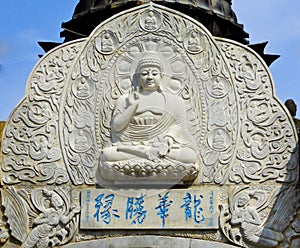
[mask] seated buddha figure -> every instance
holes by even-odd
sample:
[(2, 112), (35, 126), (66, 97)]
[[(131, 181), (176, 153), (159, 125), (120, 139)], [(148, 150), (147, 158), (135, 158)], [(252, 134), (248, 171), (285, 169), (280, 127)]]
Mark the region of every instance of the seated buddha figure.
[(146, 55), (138, 62), (135, 75), (136, 81), (136, 90), (120, 97), (117, 101), (112, 115), (111, 128), (112, 146), (104, 148), (102, 152), (102, 163), (123, 163), (127, 161), (137, 161), (146, 160), (158, 164), (164, 164), (164, 162), (186, 164), (194, 164), (196, 160), (196, 154), (195, 143), (187, 128), (186, 109), (184, 101), (179, 97), (170, 93), (162, 91), (162, 85), (164, 66), (160, 59), (154, 56)]

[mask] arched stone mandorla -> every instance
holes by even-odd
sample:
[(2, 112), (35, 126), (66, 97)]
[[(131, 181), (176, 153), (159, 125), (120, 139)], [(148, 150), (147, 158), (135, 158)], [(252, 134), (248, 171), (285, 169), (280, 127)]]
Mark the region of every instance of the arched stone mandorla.
[[(297, 242), (299, 230), (296, 216), (299, 196), (296, 188), (298, 176), (297, 138), (292, 119), (274, 93), (274, 84), (266, 65), (258, 55), (249, 48), (234, 41), (213, 37), (206, 28), (195, 20), (178, 12), (156, 4), (150, 3), (129, 10), (112, 17), (101, 24), (86, 38), (65, 44), (47, 53), (35, 67), (29, 78), (25, 97), (12, 114), (3, 132), (1, 173), (2, 177), (2, 203), (7, 221), (3, 228), (4, 242), (21, 244), (25, 247), (46, 247), (103, 238), (108, 229), (114, 236), (123, 235), (118, 229), (126, 229), (127, 234), (138, 229), (142, 235), (172, 232), (174, 236), (181, 237), (188, 233), (199, 239), (205, 239), (247, 247), (274, 247)], [(152, 186), (165, 189), (153, 191)], [(169, 189), (161, 186), (175, 186)]]

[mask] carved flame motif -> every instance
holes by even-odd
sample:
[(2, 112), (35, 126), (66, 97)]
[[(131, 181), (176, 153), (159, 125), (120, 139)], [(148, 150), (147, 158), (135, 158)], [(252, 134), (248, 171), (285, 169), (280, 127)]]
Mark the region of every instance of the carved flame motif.
[[(77, 232), (79, 211), (80, 191), (94, 189), (97, 182), (105, 186), (107, 181), (121, 185), (126, 180), (116, 176), (116, 171), (132, 184), (136, 185), (152, 177), (152, 183), (171, 181), (172, 186), (180, 181), (186, 184), (191, 183), (196, 190), (211, 190), (210, 209), (214, 212), (213, 188), (222, 185), (225, 193), (215, 200), (223, 203), (221, 207), (220, 228), (224, 235), (215, 229), (206, 238), (230, 241), (240, 246), (251, 247), (274, 247), (288, 243), (297, 244), (300, 231), (299, 220), (292, 220), (297, 213), (299, 219), (299, 193), (295, 186), (298, 174), (297, 141), (296, 134), (292, 121), (274, 94), (273, 83), (267, 68), (261, 59), (250, 49), (232, 41), (212, 37), (204, 27), (193, 19), (171, 9), (150, 3), (121, 13), (100, 24), (88, 38), (65, 44), (44, 56), (34, 69), (29, 78), (25, 97), (12, 114), (3, 133), (1, 162), (2, 190), (2, 203), (7, 221), (7, 229), (0, 229), (7, 243), (21, 242), (24, 247), (44, 247), (67, 244), (78, 233), (77, 239), (92, 238), (85, 233)], [(124, 116), (117, 128), (113, 127), (114, 116), (125, 112), (132, 104), (136, 108), (127, 120)], [(118, 152), (129, 155), (123, 160), (107, 156)], [(170, 156), (172, 149), (176, 156)]]

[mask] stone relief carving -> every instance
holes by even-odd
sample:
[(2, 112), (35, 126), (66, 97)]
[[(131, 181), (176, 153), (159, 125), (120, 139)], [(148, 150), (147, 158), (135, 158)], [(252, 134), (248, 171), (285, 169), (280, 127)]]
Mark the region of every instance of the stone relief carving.
[[(235, 77), (236, 87), (238, 99), (238, 103), (241, 109), (240, 114), (240, 131), (242, 139), (238, 141), (238, 150), (236, 154), (236, 158), (235, 166), (230, 169), (229, 181), (237, 183), (248, 183), (252, 181), (263, 182), (273, 180), (280, 182), (296, 182), (298, 173), (297, 163), (294, 161), (297, 157), (296, 144), (296, 138), (294, 128), (290, 121), (290, 117), (282, 110), (282, 105), (274, 96), (273, 86), (271, 84), (271, 78), (265, 66), (259, 57), (248, 49), (234, 42), (221, 40), (220, 46), (230, 65), (230, 69)], [(284, 154), (294, 154), (287, 158)]]
[(14, 188), (9, 188), (4, 191), (2, 191), (2, 204), (5, 208), (4, 215), (8, 218), (7, 222), (10, 226), (9, 227), (11, 231), (11, 235), (16, 239), (21, 242), (23, 242), (26, 238), (26, 236), (29, 231), (29, 221), (27, 217), (28, 213), (27, 208), (26, 210), (25, 202), (17, 193)]
[[(5, 208), (5, 212), (4, 213), (8, 220), (9, 228), (13, 237), (22, 243), (22, 247), (51, 247), (64, 244), (68, 242), (73, 238), (78, 226), (78, 218), (75, 217), (80, 211), (80, 207), (75, 205), (70, 206), (70, 199), (68, 189), (61, 189), (49, 190), (45, 188), (43, 189), (34, 189), (31, 193), (24, 190), (15, 191), (17, 190), (12, 187), (3, 191), (3, 204)], [(30, 193), (31, 197), (27, 196)]]
[(12, 115), (9, 121), (3, 137), (2, 149), (4, 156), (2, 166), (3, 175), (1, 180), (7, 184), (16, 184), (22, 182), (30, 183), (34, 184), (46, 182), (48, 184), (59, 184), (66, 183), (69, 178), (62, 160), (62, 156), (58, 136), (60, 100), (61, 95), (64, 89), (68, 71), (75, 57), (79, 50), (80, 43), (76, 43), (57, 50), (46, 56), (34, 69), (28, 83), (27, 93), (26, 97)]
[(70, 207), (67, 197), (62, 191), (52, 191), (45, 189), (40, 189), (32, 192), (32, 201), (34, 205), (40, 212), (38, 216), (33, 220), (34, 227), (27, 237), (23, 244), (25, 248), (26, 247), (46, 247), (60, 245), (68, 242), (73, 236), (77, 226), (74, 216), (80, 212), (80, 206), (74, 206)]
[(286, 232), (287, 239), (287, 243), (291, 245), (289, 246), (293, 248), (299, 247), (300, 243), (300, 234), (299, 223), (300, 225), (299, 216), (299, 211), (298, 209), (298, 214), (296, 218), (294, 220), (291, 225)]
[[(151, 8), (118, 17), (125, 24), (115, 26), (114, 21), (108, 21), (99, 27), (87, 41), (79, 55), (79, 45), (71, 45), (48, 56), (36, 67), (30, 79), (27, 97), (16, 111), (10, 121), (17, 124), (9, 125), (3, 142), (4, 162), (2, 169), (5, 173), (3, 181), (12, 184), (21, 181), (31, 182), (66, 183), (69, 176), (73, 184), (95, 184), (97, 168), (101, 159), (101, 150), (110, 144), (110, 125), (111, 117), (117, 98), (128, 93), (132, 89), (133, 73), (127, 68), (136, 68), (136, 64), (143, 53), (150, 52), (159, 53), (164, 64), (168, 64), (167, 73), (164, 77), (167, 82), (163, 89), (184, 99), (195, 138), (197, 150), (201, 147), (200, 158), (203, 169), (199, 180), (203, 182), (223, 184), (256, 181), (259, 176), (261, 181), (274, 179), (285, 182), (294, 180), (293, 173), (280, 173), (287, 165), (288, 170), (295, 170), (295, 163), (288, 163), (289, 158), (286, 153), (294, 150), (293, 143), (295, 139), (291, 125), (284, 120), (288, 119), (273, 95), (270, 77), (262, 64), (256, 56), (248, 50), (224, 41), (220, 42), (221, 50), (209, 34), (189, 19), (185, 19), (178, 15), (170, 15), (164, 10), (158, 10)], [(242, 109), (242, 118), (238, 118), (238, 109)], [(12, 167), (18, 168), (18, 173), (10, 172)], [(37, 164), (34, 169), (27, 165), (33, 163)], [(233, 77), (237, 83), (235, 88), (232, 83)], [(70, 70), (69, 79), (66, 72)]]
[[(79, 62), (72, 74), (72, 82), (65, 99), (65, 109), (63, 113), (63, 127), (60, 136), (64, 145), (62, 149), (64, 155), (64, 159), (67, 166), (68, 173), (73, 184), (95, 184), (95, 174), (99, 152), (95, 144), (94, 127), (95, 123), (94, 106), (96, 91), (96, 87), (95, 83), (99, 80), (99, 66), (96, 62), (92, 60), (93, 53), (97, 51), (94, 47), (88, 49), (87, 55), (85, 55), (88, 59), (84, 58), (80, 59)], [(90, 68), (94, 68), (92, 72)]]
[(198, 31), (192, 30), (185, 35), (187, 36), (184, 41), (184, 46), (186, 50), (190, 53), (198, 53), (202, 52), (204, 48), (203, 47), (203, 43), (204, 35)]
[(238, 245), (245, 247), (253, 245), (255, 247), (278, 247), (280, 243), (288, 246), (287, 241), (284, 241), (286, 237), (286, 233), (284, 233), (287, 227), (290, 226), (293, 219), (299, 206), (299, 198), (298, 189), (285, 187), (281, 188), (269, 186), (255, 186), (249, 187), (241, 187), (235, 190), (229, 200), (229, 208), (227, 209), (221, 206), (221, 229), (228, 239)]
[[(299, 244), (299, 193), (294, 187), (298, 178), (297, 138), (291, 119), (274, 95), (272, 80), (265, 65), (254, 52), (239, 44), (228, 40), (214, 38), (196, 21), (177, 12), (155, 4), (147, 4), (113, 17), (97, 27), (88, 39), (64, 45), (44, 57), (34, 69), (29, 79), (26, 96), (12, 115), (5, 130), (2, 146), (2, 202), (7, 223), (0, 227), (0, 241), (6, 242), (10, 236), (25, 247), (43, 247), (63, 245), (71, 241), (73, 237), (91, 239), (103, 234), (87, 234), (77, 230), (80, 210), (78, 206), (80, 190), (94, 187), (97, 182), (102, 187), (106, 181), (139, 183), (143, 181), (171, 181), (175, 184), (182, 180), (200, 188), (210, 187), (214, 183), (225, 187), (221, 208), (220, 228), (225, 238), (216, 229), (206, 236), (245, 247), (275, 247), (279, 245), (295, 247)], [(70, 188), (45, 188), (44, 185), (72, 185), (72, 190), (78, 189), (76, 199), (71, 203)], [(24, 184), (36, 187), (23, 189)]]
[(141, 27), (146, 31), (153, 32), (157, 30), (160, 26), (162, 21), (161, 18), (161, 13), (158, 11), (151, 9), (145, 11), (141, 14), (140, 23)]
[[(95, 128), (98, 136), (94, 138), (98, 141), (100, 151), (111, 144), (110, 135), (111, 117), (116, 99), (128, 93), (132, 88), (133, 83), (132, 72), (143, 53), (154, 52), (158, 54), (165, 64), (170, 64), (168, 69), (170, 74), (165, 77), (166, 85), (164, 85), (165, 90), (171, 93), (179, 95), (184, 99), (190, 110), (189, 118), (194, 129), (192, 134), (199, 137), (198, 147), (206, 146), (201, 156), (209, 162), (208, 171), (211, 167), (211, 157), (218, 158), (213, 163), (221, 162), (227, 166), (232, 156), (232, 140), (237, 131), (232, 126), (237, 124), (236, 105), (228, 71), (225, 66), (225, 62), (212, 40), (204, 31), (200, 31), (194, 24), (176, 16), (168, 15), (166, 13), (150, 10), (141, 12), (140, 21), (135, 13), (121, 18), (123, 23), (130, 23), (130, 30), (126, 25), (110, 27), (110, 23), (106, 23), (106, 29), (101, 29), (93, 35), (98, 38), (103, 33), (113, 34), (119, 41), (119, 53), (109, 55), (110, 63), (107, 67), (108, 58), (99, 49), (93, 53), (87, 53), (93, 56), (82, 57), (77, 68), (82, 68), (81, 74), (93, 77), (100, 76), (100, 83), (94, 80), (97, 89), (105, 89), (106, 93), (99, 91), (98, 102), (96, 109), (96, 116), (100, 115), (99, 120), (100, 131), (96, 122)], [(220, 149), (216, 151), (207, 144), (207, 140), (212, 139), (207, 136), (208, 131), (223, 126), (223, 131), (216, 132), (224, 136), (226, 149)], [(134, 164), (127, 167), (116, 165), (115, 169), (126, 175), (147, 175), (160, 173), (161, 169), (157, 170), (148, 164), (148, 170), (142, 172), (139, 167), (133, 168)], [(211, 110), (220, 113), (215, 119), (208, 122), (206, 108), (211, 105)], [(202, 181), (212, 182), (214, 176), (213, 172), (207, 172)], [(218, 86), (211, 86), (205, 91), (206, 84), (210, 84), (211, 80), (216, 82), (221, 81)], [(78, 172), (74, 174), (81, 174), (90, 175), (91, 182), (95, 166), (87, 173)], [(188, 175), (188, 180), (194, 179), (197, 171), (193, 168), (192, 174)], [(148, 17), (155, 27), (151, 28), (145, 24)], [(95, 160), (101, 160), (99, 153), (92, 147), (93, 152), (96, 156)], [(113, 174), (109, 165), (107, 174), (106, 178), (111, 178)], [(90, 52), (94, 47), (92, 42), (86, 49)], [(70, 117), (74, 115), (73, 104), (70, 108)], [(185, 29), (190, 28), (191, 32), (181, 32), (180, 28)], [(197, 71), (200, 61), (202, 69)], [(185, 55), (186, 50), (190, 50), (190, 54)], [(195, 59), (199, 63), (190, 63)], [(225, 110), (220, 106), (229, 106)], [(71, 161), (80, 161), (72, 157)], [(95, 133), (91, 127), (90, 134)], [(80, 184), (82, 180), (74, 179)], [(184, 167), (181, 166), (180, 171), (184, 171)], [(224, 65), (219, 69), (219, 64)], [(69, 150), (67, 156), (71, 156)], [(98, 70), (103, 67), (104, 71)], [(135, 33), (131, 31), (135, 28)], [(69, 127), (67, 131), (73, 129)], [(81, 167), (76, 165), (76, 169)], [(224, 180), (220, 178), (218, 182)], [(210, 92), (211, 96), (206, 92)]]
[(116, 48), (117, 44), (117, 39), (113, 32), (103, 31), (95, 41), (95, 47), (97, 50), (99, 52), (103, 54), (110, 54), (114, 52)]
[[(142, 174), (155, 176), (168, 167), (172, 167), (173, 173), (175, 173), (179, 165), (184, 171), (190, 168), (194, 171), (198, 170), (196, 165), (197, 153), (195, 142), (189, 132), (186, 122), (186, 110), (184, 101), (177, 96), (163, 91), (164, 66), (160, 59), (156, 54), (146, 54), (137, 64), (136, 73), (136, 82), (133, 82), (134, 86), (133, 90), (127, 94), (120, 97), (115, 105), (111, 122), (111, 136), (113, 140), (113, 145), (108, 147), (104, 147), (102, 152), (100, 170), (104, 170), (101, 167), (120, 168), (128, 167), (128, 171), (130, 176)], [(168, 170), (166, 177), (170, 179), (170, 174)], [(163, 168), (158, 170), (153, 169), (159, 166)], [(148, 167), (152, 168), (149, 175)], [(127, 173), (126, 168), (122, 173)], [(114, 179), (109, 174), (108, 178)], [(138, 166), (138, 170), (133, 169)]]
[[(115, 25), (113, 21), (108, 21), (96, 29), (91, 37), (87, 39), (81, 51), (73, 46), (56, 51), (62, 55), (51, 55), (36, 68), (32, 77), (28, 97), (19, 108), (11, 121), (21, 123), (17, 125), (9, 125), (4, 141), (3, 150), (6, 155), (3, 171), (11, 171), (11, 164), (16, 168), (23, 168), (17, 172), (6, 173), (3, 180), (9, 184), (25, 181), (33, 183), (45, 181), (49, 183), (66, 183), (69, 178), (74, 185), (84, 184), (91, 185), (96, 184), (96, 175), (101, 159), (101, 152), (104, 147), (112, 146), (111, 133), (111, 118), (118, 98), (133, 90), (134, 70), (142, 55), (150, 52), (158, 54), (167, 70), (163, 78), (163, 91), (182, 97), (188, 111), (187, 116), (192, 135), (196, 141), (196, 153), (200, 152), (199, 161), (201, 171), (197, 182), (224, 184), (257, 181), (264, 181), (274, 179), (284, 182), (297, 180), (292, 173), (280, 173), (287, 170), (296, 170), (295, 163), (288, 163), (290, 157), (286, 155), (295, 149), (293, 142), (295, 135), (286, 115), (273, 95), (270, 76), (256, 55), (244, 48), (220, 40), (221, 50), (211, 36), (189, 19), (185, 19), (178, 15), (171, 15), (164, 11), (151, 8), (134, 12), (119, 17), (124, 25)], [(162, 169), (157, 170), (150, 165), (148, 170), (142, 172), (139, 167), (129, 166), (129, 168), (119, 165), (115, 168), (125, 175), (158, 174)], [(186, 176), (187, 180), (196, 179), (198, 169), (193, 166)], [(39, 125), (40, 129), (34, 132), (27, 127)], [(184, 166), (180, 166), (178, 174), (185, 173)], [(110, 177), (112, 167), (108, 165), (107, 177)], [(36, 165), (34, 169), (27, 165), (33, 161)], [(63, 71), (70, 71), (69, 79)], [(241, 108), (242, 117), (237, 118)], [(17, 159), (12, 154), (18, 154)], [(75, 53), (80, 53), (76, 58)], [(233, 78), (237, 83), (233, 84)]]
[[(191, 23), (186, 24), (184, 19), (151, 9), (141, 12), (140, 19), (136, 12), (121, 18), (123, 22), (131, 25), (114, 25), (109, 22), (97, 30), (87, 43), (83, 54), (78, 61), (72, 76), (72, 88), (76, 89), (77, 82), (81, 82), (83, 77), (92, 84), (89, 86), (97, 91), (87, 99), (82, 99), (73, 92), (68, 93), (66, 100), (64, 120), (65, 128), (61, 136), (67, 146), (64, 157), (67, 162), (69, 174), (74, 184), (95, 184), (95, 174), (99, 161), (107, 160), (98, 152), (114, 143), (111, 137), (111, 118), (118, 98), (123, 98), (132, 91), (138, 91), (138, 86), (134, 84), (135, 69), (140, 58), (148, 53), (159, 54), (159, 58), (166, 68), (162, 85), (164, 91), (181, 97), (187, 106), (188, 112), (188, 119), (192, 128), (192, 135), (201, 138), (198, 147), (204, 142), (206, 114), (202, 109), (206, 106), (205, 99), (197, 94), (204, 94), (204, 89), (201, 77), (195, 66), (185, 54), (185, 49), (191, 49), (191, 56), (198, 56), (200, 52), (209, 53), (208, 51), (202, 51), (205, 42), (210, 38)], [(110, 166), (99, 166), (107, 171), (104, 177), (113, 179), (114, 171), (119, 171), (125, 175), (147, 176), (166, 173), (168, 178), (171, 172), (165, 171), (163, 167), (154, 168), (148, 161), (142, 172), (139, 164), (135, 163), (125, 166), (115, 165), (114, 169)], [(208, 66), (201, 74), (208, 79), (221, 73), (216, 67), (218, 63), (224, 63), (219, 55), (215, 60), (210, 58), (202, 58)], [(171, 171), (175, 170), (175, 174), (181, 174), (174, 178), (181, 177), (192, 181), (197, 175), (198, 168), (193, 166), (186, 176), (181, 173), (186, 173), (185, 166), (170, 167)], [(102, 51), (101, 44), (102, 37), (108, 34), (114, 38), (112, 44), (116, 46), (115, 52), (107, 53)], [(172, 30), (173, 25), (183, 28), (188, 25), (194, 29), (192, 34), (180, 33), (179, 29)], [(95, 125), (77, 126), (81, 119), (92, 119), (95, 115)], [(86, 140), (82, 155), (75, 147), (76, 138), (82, 141)], [(231, 135), (233, 131), (224, 131), (226, 134), (226, 142), (231, 142), (227, 136)], [(82, 156), (86, 156), (89, 152), (88, 163), (84, 164)], [(223, 68), (222, 78), (228, 78), (228, 72)], [(94, 97), (97, 92), (97, 105), (93, 107)], [(227, 79), (226, 90), (232, 87)], [(215, 47), (212, 53), (218, 54)], [(217, 100), (219, 107), (221, 102)], [(195, 51), (201, 47), (200, 51)], [(211, 60), (206, 63), (206, 59)], [(193, 85), (193, 81), (198, 82)], [(160, 33), (161, 28), (164, 32)]]

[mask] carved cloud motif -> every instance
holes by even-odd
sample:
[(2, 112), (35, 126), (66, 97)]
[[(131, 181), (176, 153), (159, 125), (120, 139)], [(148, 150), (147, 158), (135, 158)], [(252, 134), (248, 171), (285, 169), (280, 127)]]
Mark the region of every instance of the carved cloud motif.
[(178, 12), (150, 3), (117, 15), (100, 24), (87, 39), (63, 45), (45, 56), (38, 64), (29, 78), (26, 96), (11, 116), (4, 134), (3, 145), (2, 181), (6, 184), (25, 182), (31, 184), (62, 184), (66, 183), (94, 185), (101, 155), (102, 149), (113, 142), (110, 130), (112, 112), (116, 102), (121, 96), (135, 89), (135, 70), (138, 60), (149, 52), (157, 54), (164, 65), (164, 74), (163, 90), (181, 98), (186, 105), (188, 124), (196, 143), (199, 154), (201, 171), (196, 182), (223, 184), (234, 184), (275, 180), (282, 182), (292, 182), (297, 179), (291, 176), (296, 169), (295, 163), (290, 163), (296, 142), (295, 132), (291, 121), (274, 95), (273, 83), (265, 65), (251, 50), (236, 43), (225, 40), (216, 40), (201, 24)]

